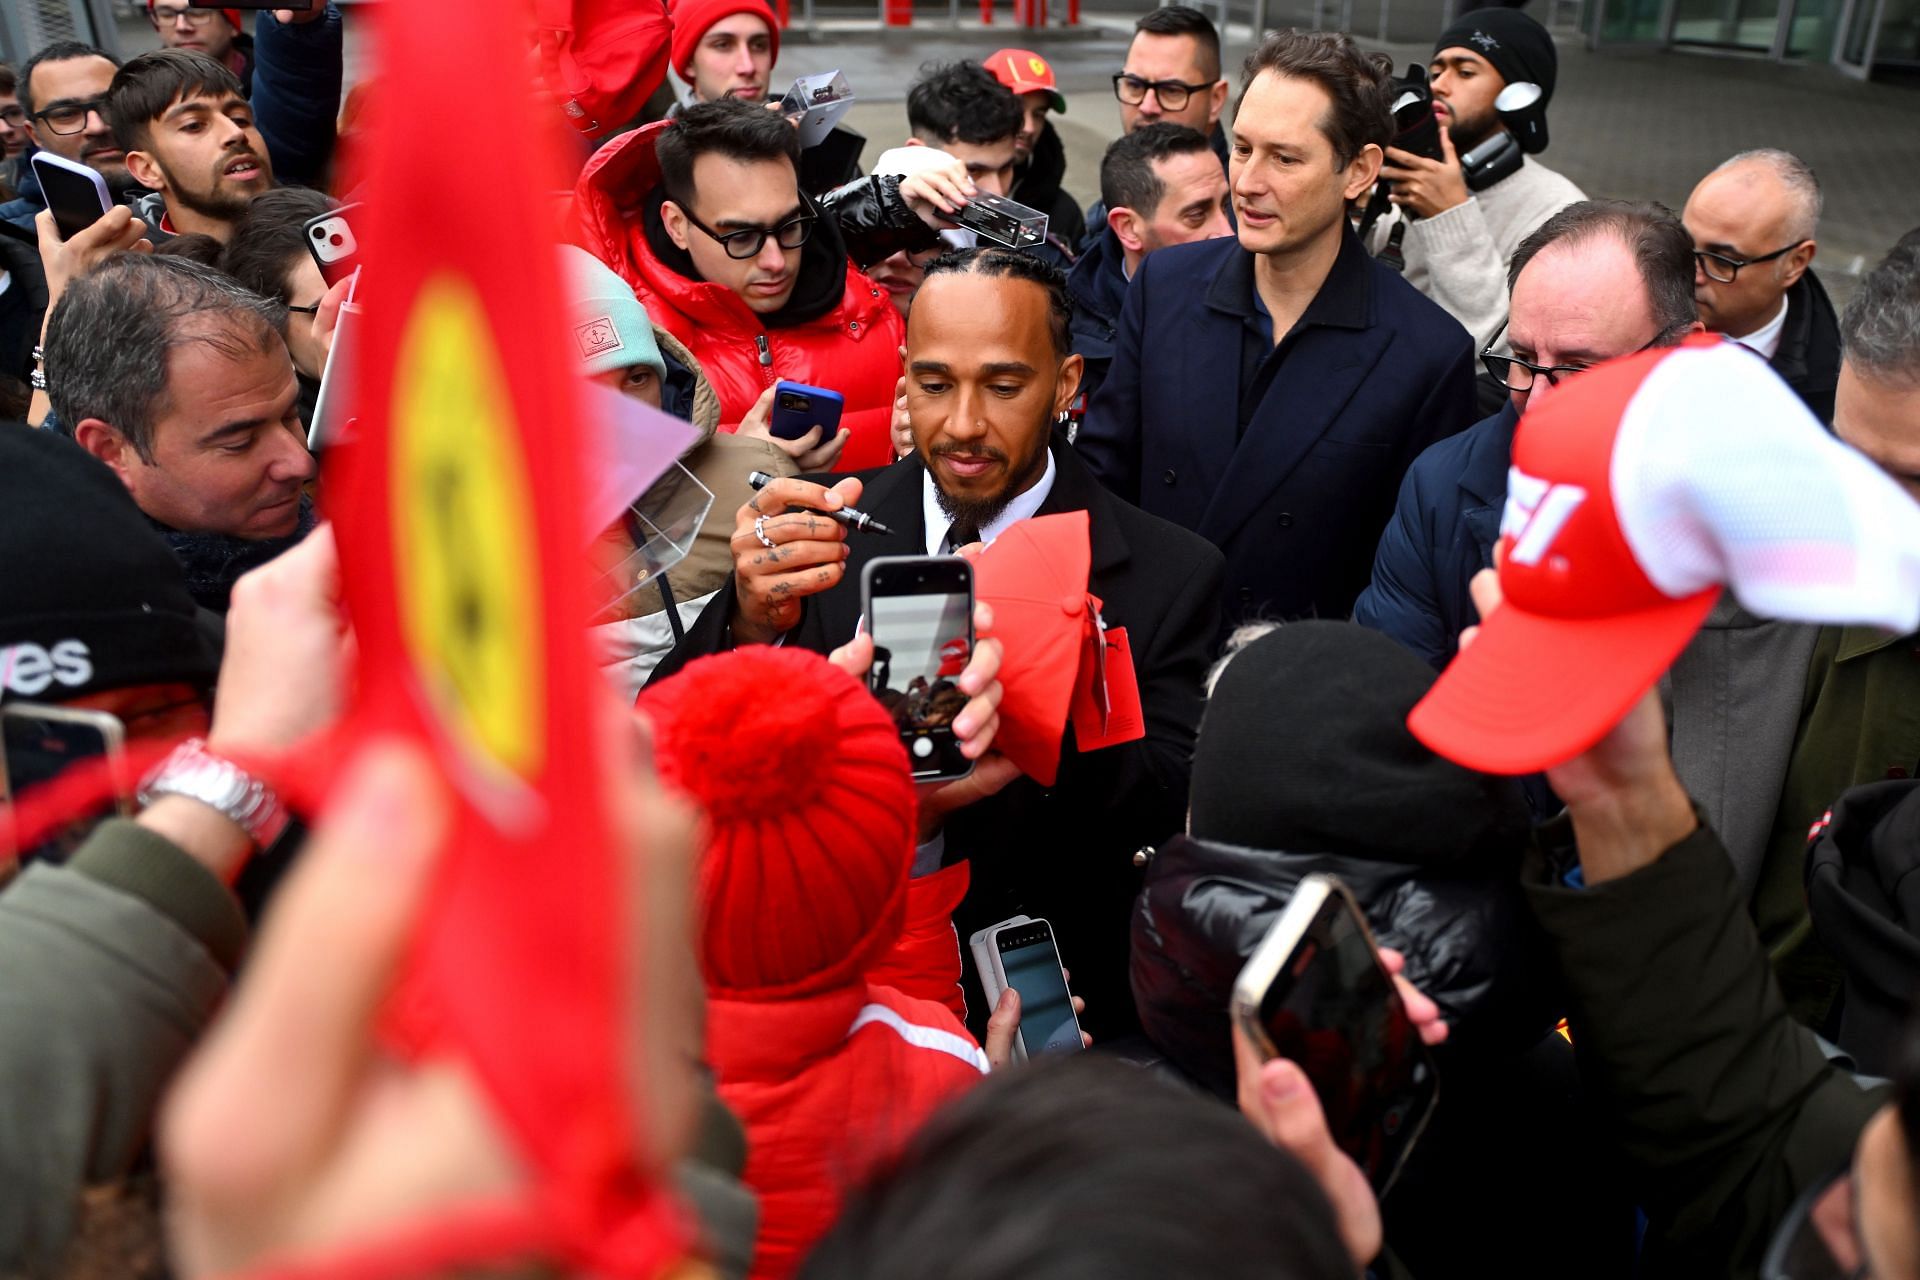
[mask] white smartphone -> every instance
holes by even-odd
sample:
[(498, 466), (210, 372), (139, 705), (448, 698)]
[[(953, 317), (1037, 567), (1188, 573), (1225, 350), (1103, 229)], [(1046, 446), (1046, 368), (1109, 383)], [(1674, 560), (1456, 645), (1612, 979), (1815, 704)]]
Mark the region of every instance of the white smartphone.
[(1232, 1017), (1264, 1058), (1284, 1057), (1300, 1066), (1315, 1086), (1334, 1140), (1355, 1160), (1380, 1195), (1392, 1184), (1438, 1099), (1433, 1062), (1403, 1004), (1357, 902), (1337, 878), (1318, 874), (1306, 876), (1235, 980), (1231, 1002)]
[(103, 177), (95, 169), (42, 149), (32, 155), (31, 162), (62, 240), (67, 240), (90, 226), (114, 206)]
[(1024, 1062), (1034, 1055), (1081, 1051), (1084, 1045), (1053, 931), (1048, 920), (1017, 916), (973, 935), (973, 949), (990, 1013), (1004, 987), (1012, 987), (1020, 994), (1021, 1020), (1013, 1045), (1014, 1057)]

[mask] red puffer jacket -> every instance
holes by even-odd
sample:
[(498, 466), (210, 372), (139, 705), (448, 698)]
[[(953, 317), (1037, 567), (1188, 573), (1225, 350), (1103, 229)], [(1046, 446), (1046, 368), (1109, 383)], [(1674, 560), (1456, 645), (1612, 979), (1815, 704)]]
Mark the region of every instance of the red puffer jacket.
[(863, 981), (798, 999), (760, 1001), (714, 996), (708, 1002), (708, 1050), (720, 1097), (741, 1121), (749, 1139), (744, 1180), (760, 1199), (760, 1226), (751, 1273), (761, 1280), (789, 1277), (836, 1218), (845, 1193), (877, 1162), (894, 1154), (937, 1107), (980, 1081), (988, 1066), (984, 1055), (959, 1022), (942, 1006)]
[[(646, 239), (644, 200), (660, 179), (653, 143), (669, 122), (662, 121), (610, 141), (588, 161), (575, 189), (576, 242), (603, 260), (631, 286), (655, 323), (668, 330), (694, 353), (721, 402), (721, 431), (733, 431), (766, 388), (782, 378), (836, 390), (846, 398), (842, 424), (852, 432), (836, 468), (848, 472), (884, 465), (892, 460), (889, 427), (905, 327), (889, 296), (849, 261), (844, 263), (845, 291), (837, 307), (814, 320), (772, 330), (730, 289), (686, 277), (660, 261)], [(825, 241), (817, 235), (805, 251), (825, 250)]]

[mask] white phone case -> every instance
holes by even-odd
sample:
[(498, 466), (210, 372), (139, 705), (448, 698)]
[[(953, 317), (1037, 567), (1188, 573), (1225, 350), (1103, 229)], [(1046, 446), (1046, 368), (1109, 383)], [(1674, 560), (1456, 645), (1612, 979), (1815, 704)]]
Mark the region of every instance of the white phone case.
[[(986, 1009), (990, 1017), (1006, 985), (1005, 974), (995, 940), (997, 934), (1002, 928), (1031, 923), (1032, 917), (1021, 914), (987, 927), (971, 935), (969, 945), (986, 999)], [(1019, 1036), (1015, 1036), (1013, 1044), (1014, 1055), (1017, 1060), (1026, 1061), (1026, 1052)]]

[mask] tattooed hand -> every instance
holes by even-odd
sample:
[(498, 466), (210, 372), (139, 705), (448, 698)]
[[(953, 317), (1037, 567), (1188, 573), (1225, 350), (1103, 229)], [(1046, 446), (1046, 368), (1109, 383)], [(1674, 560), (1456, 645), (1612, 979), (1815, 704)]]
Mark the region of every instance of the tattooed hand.
[[(830, 488), (796, 478), (775, 479), (739, 509), (731, 542), (737, 595), (730, 623), (735, 644), (770, 643), (800, 622), (804, 597), (829, 589), (841, 580), (848, 551), (844, 526), (817, 513), (855, 504), (863, 491), (861, 481), (849, 477)], [(790, 506), (806, 509), (789, 512)]]

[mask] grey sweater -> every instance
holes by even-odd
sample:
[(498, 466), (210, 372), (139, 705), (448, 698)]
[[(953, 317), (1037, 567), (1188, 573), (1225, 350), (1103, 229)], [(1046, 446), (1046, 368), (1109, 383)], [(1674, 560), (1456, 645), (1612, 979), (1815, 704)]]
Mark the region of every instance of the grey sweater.
[[(1405, 279), (1460, 321), (1478, 344), (1485, 344), (1505, 317), (1507, 306), (1506, 273), (1509, 260), (1521, 241), (1557, 211), (1587, 197), (1569, 179), (1529, 158), (1516, 173), (1434, 217), (1409, 220), (1402, 246), (1406, 264)], [(1375, 225), (1369, 248), (1376, 253), (1386, 242), (1393, 225), (1405, 216), (1397, 208)]]

